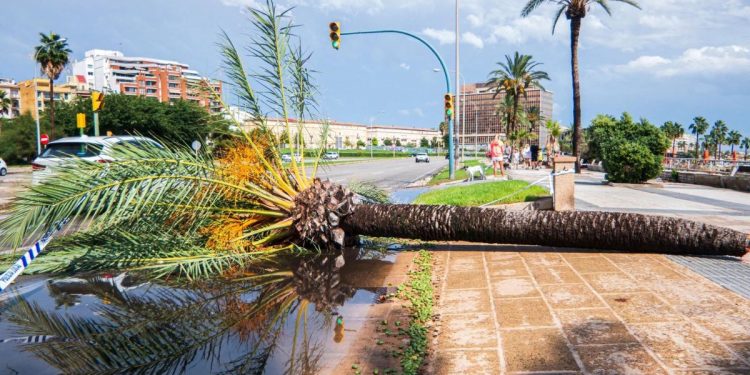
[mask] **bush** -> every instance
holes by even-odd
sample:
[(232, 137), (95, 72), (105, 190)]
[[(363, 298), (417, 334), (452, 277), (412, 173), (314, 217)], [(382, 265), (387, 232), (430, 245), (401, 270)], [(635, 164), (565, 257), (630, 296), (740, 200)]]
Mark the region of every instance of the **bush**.
[(663, 156), (670, 144), (669, 140), (660, 129), (650, 123), (645, 118), (636, 123), (629, 114), (625, 113), (619, 119), (605, 115), (598, 115), (587, 130), (589, 158), (603, 160), (603, 165), (608, 175), (608, 180), (616, 182), (641, 183), (660, 175)]
[(613, 145), (605, 150), (604, 166), (608, 174), (608, 179), (613, 182), (636, 183), (641, 183), (656, 177), (661, 173), (662, 167), (661, 158), (655, 156), (645, 145), (638, 143), (626, 141), (617, 145)]

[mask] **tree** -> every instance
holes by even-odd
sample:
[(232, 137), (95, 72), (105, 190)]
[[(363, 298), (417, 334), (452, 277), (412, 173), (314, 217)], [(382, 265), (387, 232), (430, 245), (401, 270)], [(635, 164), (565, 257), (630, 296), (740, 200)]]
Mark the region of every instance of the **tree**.
[(522, 55), (517, 52), (513, 56), (505, 55), (506, 62), (498, 62), (500, 69), (490, 72), (490, 78), (486, 84), (495, 86), (496, 90), (493, 98), (502, 92), (510, 103), (510, 114), (507, 125), (507, 135), (517, 130), (519, 109), (522, 109), (521, 104), (522, 96), (525, 100), (529, 88), (535, 87), (545, 90), (539, 81), (550, 79), (547, 73), (536, 69), (542, 63), (534, 62), (532, 55)]
[(430, 147), (430, 143), (428, 139), (425, 137), (423, 137), (420, 141), (420, 147), (422, 148), (426, 148)]
[(684, 152), (686, 150), (687, 142), (683, 140), (677, 143), (678, 149), (678, 151), (681, 150)]
[(664, 133), (672, 142), (672, 157), (675, 157), (675, 144), (676, 140), (684, 135), (684, 129), (682, 125), (678, 123), (670, 121), (666, 121), (660, 128)]
[(378, 146), (379, 142), (377, 138), (373, 137), (371, 141), (372, 146)]
[(357, 148), (365, 148), (366, 145), (364, 141), (360, 139), (358, 139), (356, 144)]
[[(607, 0), (529, 0), (522, 10), (521, 15), (526, 18), (543, 3), (549, 3), (559, 6), (554, 19), (552, 29), (552, 33), (554, 34), (556, 26), (563, 13), (570, 22), (570, 31), (571, 67), (573, 91), (573, 115), (574, 119), (573, 134), (573, 153), (579, 160), (576, 164), (576, 173), (580, 173), (580, 147), (582, 130), (581, 109), (581, 99), (579, 73), (578, 48), (580, 33), (582, 22), (593, 3), (600, 5), (607, 14), (611, 16), (611, 10)], [(640, 7), (635, 0), (611, 0), (614, 1), (625, 3), (640, 9)]]
[(721, 151), (721, 147), (724, 142), (726, 142), (726, 139), (728, 131), (728, 127), (723, 120), (719, 120), (714, 123), (712, 130), (711, 128), (711, 133), (716, 151), (716, 159), (718, 160), (722, 158)]
[(594, 159), (602, 160), (609, 179), (614, 182), (634, 182), (639, 183), (655, 177), (660, 173), (662, 160), (670, 142), (666, 135), (658, 128), (650, 123), (645, 118), (636, 123), (628, 113), (624, 113), (619, 119), (605, 115), (598, 115), (592, 122), (587, 130), (588, 136), (589, 156)]
[(727, 144), (731, 146), (731, 148), (730, 152), (733, 156), (734, 152), (734, 146), (739, 145), (740, 145), (742, 138), (742, 134), (735, 130), (732, 130), (728, 132), (726, 140)]
[(695, 151), (695, 155), (696, 159), (700, 159), (699, 149), (700, 141), (700, 136), (704, 134), (708, 130), (709, 126), (710, 126), (708, 122), (704, 117), (698, 116), (693, 119), (693, 124), (689, 125), (689, 129), (692, 133), (696, 135)]
[(386, 146), (392, 146), (393, 144), (393, 142), (391, 138), (386, 138), (383, 140), (383, 144)]
[[(258, 262), (322, 252), (343, 261), (343, 246), (356, 235), (420, 239), (425, 240), (531, 244), (621, 251), (729, 255), (745, 255), (746, 233), (678, 218), (611, 212), (510, 211), (471, 207), (376, 204), (360, 199), (345, 186), (313, 177), (316, 169), (297, 168), (293, 158), (291, 164), (281, 163), (277, 143), (264, 148), (252, 134), (244, 133), (220, 161), (186, 148), (162, 148), (146, 145), (136, 150), (124, 149), (111, 164), (81, 162), (74, 168), (59, 168), (56, 175), (16, 198), (0, 223), (0, 243), (13, 248), (40, 237), (59, 222), (76, 223), (72, 230), (85, 232), (73, 244), (81, 256), (60, 256), (51, 251), (48, 259), (63, 262), (63, 269), (140, 269), (154, 277), (250, 277), (263, 270)], [(267, 9), (248, 8), (255, 28), (249, 54), (258, 57), (256, 72), (246, 72), (238, 51), (227, 36), (221, 48), (230, 77), (245, 97), (243, 108), (254, 111), (263, 125), (264, 113), (291, 113), (286, 110), (312, 98), (281, 95), (288, 89), (284, 82), (296, 88), (304, 75), (280, 76), (278, 72), (288, 72), (295, 60), (292, 30), (296, 30), (269, 0)], [(612, 129), (648, 148), (659, 146), (659, 156), (669, 144), (659, 129), (643, 120), (623, 130)], [(257, 78), (268, 84), (262, 86), (270, 91), (261, 100), (251, 94)], [(100, 251), (89, 252), (92, 242)], [(125, 241), (115, 242), (117, 232)], [(304, 58), (296, 70), (304, 69)]]
[[(33, 158), (37, 156), (36, 147), (35, 120), (28, 113), (16, 117), (10, 120), (0, 119), (0, 125), (4, 131), (0, 135), (0, 157), (9, 163), (16, 164), (29, 163)], [(42, 126), (42, 131), (45, 131), (46, 126)]]
[(7, 92), (4, 90), (0, 90), (0, 115), (6, 113), (10, 113), (10, 112), (12, 108), (12, 103), (11, 99), (7, 96)]
[(40, 64), (41, 72), (47, 76), (49, 80), (49, 87), (50, 99), (49, 104), (50, 132), (49, 137), (51, 141), (55, 136), (55, 130), (54, 111), (55, 107), (54, 92), (54, 81), (57, 80), (69, 61), (69, 55), (72, 51), (68, 47), (67, 40), (58, 34), (54, 33), (46, 34), (40, 32), (40, 45), (35, 47), (35, 61)]
[(429, 147), (434, 149), (439, 147), (439, 141), (438, 137), (433, 137), (430, 143)]
[(344, 141), (343, 144), (345, 148), (352, 148), (354, 145), (348, 136), (346, 136)]
[(744, 137), (740, 145), (741, 148), (744, 148), (744, 160), (746, 160), (747, 162), (748, 156), (748, 149), (750, 149), (750, 137)]

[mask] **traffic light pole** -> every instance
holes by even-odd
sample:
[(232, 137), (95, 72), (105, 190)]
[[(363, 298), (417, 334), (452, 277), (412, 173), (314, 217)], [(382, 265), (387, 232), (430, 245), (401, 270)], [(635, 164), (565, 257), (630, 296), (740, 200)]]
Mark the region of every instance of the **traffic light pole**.
[[(401, 34), (415, 39), (420, 42), (428, 48), (438, 60), (444, 74), (446, 87), (446, 93), (451, 93), (450, 79), (445, 65), (442, 59), (435, 49), (425, 40), (413, 34), (399, 30), (374, 30), (370, 31), (344, 32), (339, 33), (341, 36), (350, 35), (373, 34)], [(448, 147), (449, 153), (449, 175), (452, 180), (455, 176), (455, 168), (454, 161), (455, 157), (454, 152), (453, 125), (453, 116), (448, 116), (448, 121), (449, 143)]]

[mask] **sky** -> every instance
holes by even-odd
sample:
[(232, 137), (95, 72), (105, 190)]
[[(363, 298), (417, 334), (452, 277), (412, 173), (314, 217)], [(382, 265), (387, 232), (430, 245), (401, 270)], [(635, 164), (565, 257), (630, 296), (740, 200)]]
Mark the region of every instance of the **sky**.
[[(625, 111), (657, 124), (675, 120), (687, 127), (695, 116), (705, 116), (711, 123), (722, 118), (730, 127), (750, 137), (750, 0), (639, 0), (642, 10), (611, 0), (612, 18), (595, 5), (584, 19), (579, 53), (584, 126), (597, 114), (618, 115)], [(409, 38), (395, 35), (343, 36), (340, 50), (332, 50), (328, 37), (328, 22), (339, 21), (343, 31), (399, 29), (416, 33), (434, 45), (452, 71), (455, 66), (455, 1), (446, 0), (276, 0), (281, 7), (289, 8), (304, 48), (313, 54), (309, 64), (317, 73), (319, 117), (341, 121), (435, 128), (442, 118), (442, 97), (446, 88), (441, 74), (432, 71), (439, 66), (428, 50)], [(245, 7), (257, 5), (257, 0), (139, 0), (117, 1), (63, 0), (2, 0), (4, 13), (0, 20), (0, 76), (23, 81), (35, 73), (31, 55), (40, 33), (53, 31), (67, 37), (75, 59), (82, 59), (86, 49), (117, 49), (129, 56), (143, 56), (181, 61), (209, 77), (224, 78), (217, 46), (221, 29), (229, 34), (237, 45), (247, 45), (253, 35)], [(572, 123), (572, 95), (570, 72), (569, 25), (563, 16), (554, 35), (551, 31), (555, 6), (543, 5), (527, 19), (519, 16), (525, 0), (460, 0), (460, 73), (466, 82), (485, 81), (505, 55), (518, 51), (532, 56), (552, 78), (543, 86), (554, 93), (554, 117), (564, 125)], [(237, 101), (229, 92), (224, 99), (231, 104)]]

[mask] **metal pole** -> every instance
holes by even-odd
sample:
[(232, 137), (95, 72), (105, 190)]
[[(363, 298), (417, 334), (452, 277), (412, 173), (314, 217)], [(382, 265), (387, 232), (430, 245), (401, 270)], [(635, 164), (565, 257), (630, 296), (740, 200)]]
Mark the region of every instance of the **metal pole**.
[[(455, 0), (455, 36), (456, 40), (455, 49), (455, 80), (457, 84), (456, 91), (456, 97), (459, 98), (460, 92), (461, 90), (458, 86), (460, 70), (460, 29), (459, 6), (460, 0)], [(460, 100), (458, 100), (455, 107), (455, 113), (456, 119), (460, 119)], [(454, 179), (454, 170), (455, 166), (453, 164), (455, 159), (451, 158), (450, 159), (452, 169), (450, 171), (450, 180)], [(452, 146), (451, 149), (452, 152)]]
[[(427, 47), (439, 61), (444, 74), (446, 86), (446, 93), (451, 93), (450, 78), (449, 80), (448, 72), (445, 66), (444, 62), (440, 56), (430, 44), (423, 39), (413, 34), (399, 30), (374, 30), (372, 31), (346, 32), (341, 34), (342, 36), (347, 35), (370, 34), (394, 33), (408, 36), (417, 40)], [(449, 175), (452, 180), (455, 176), (455, 167), (453, 163), (454, 157), (455, 157), (453, 147), (453, 138), (452, 119), (448, 118), (449, 142)]]
[(93, 113), (94, 131), (94, 135), (98, 137), (99, 136), (100, 136), (98, 111)]
[(373, 134), (373, 121), (371, 118), (370, 123), (370, 139), (369, 141), (370, 155), (371, 160), (373, 157), (373, 140), (374, 138), (372, 132)]

